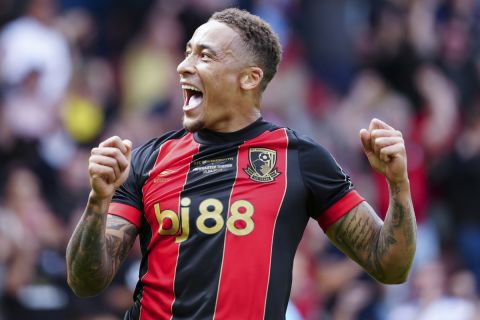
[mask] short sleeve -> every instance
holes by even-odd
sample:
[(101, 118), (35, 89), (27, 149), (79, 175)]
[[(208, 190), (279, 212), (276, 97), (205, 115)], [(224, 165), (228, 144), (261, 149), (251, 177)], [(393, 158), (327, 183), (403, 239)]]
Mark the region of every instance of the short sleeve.
[(330, 153), (323, 147), (309, 138), (301, 136), (299, 139), (299, 162), (303, 180), (305, 185), (308, 190), (308, 205), (309, 215), (318, 221), (324, 231), (339, 219), (364, 200), (354, 188), (350, 178), (341, 167)]
[(140, 158), (140, 153), (137, 149), (132, 152), (131, 166), (128, 177), (124, 184), (119, 187), (116, 191), (109, 207), (108, 213), (114, 215), (119, 216), (131, 222), (138, 228), (140, 228), (143, 209), (141, 188), (142, 184), (141, 179), (141, 174), (138, 172), (142, 162)]

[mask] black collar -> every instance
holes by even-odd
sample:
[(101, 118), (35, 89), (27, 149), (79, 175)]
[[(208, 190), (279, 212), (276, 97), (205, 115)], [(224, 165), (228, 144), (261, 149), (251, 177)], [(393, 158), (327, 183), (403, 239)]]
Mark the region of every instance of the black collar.
[(242, 143), (246, 141), (254, 138), (266, 131), (274, 128), (274, 125), (268, 122), (264, 121), (261, 116), (259, 119), (247, 126), (237, 131), (233, 132), (225, 133), (221, 132), (217, 132), (206, 129), (202, 129), (194, 133), (194, 137), (195, 141), (201, 144), (206, 145), (216, 145), (223, 144)]

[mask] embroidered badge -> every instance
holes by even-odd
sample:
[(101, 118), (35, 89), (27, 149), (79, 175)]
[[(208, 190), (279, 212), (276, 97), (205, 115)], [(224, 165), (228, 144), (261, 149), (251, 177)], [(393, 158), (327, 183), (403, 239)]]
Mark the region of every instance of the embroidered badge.
[(276, 151), (270, 149), (264, 148), (249, 148), (249, 163), (247, 167), (243, 169), (249, 176), (253, 180), (257, 182), (270, 182), (274, 181), (276, 177), (280, 175), (276, 167)]

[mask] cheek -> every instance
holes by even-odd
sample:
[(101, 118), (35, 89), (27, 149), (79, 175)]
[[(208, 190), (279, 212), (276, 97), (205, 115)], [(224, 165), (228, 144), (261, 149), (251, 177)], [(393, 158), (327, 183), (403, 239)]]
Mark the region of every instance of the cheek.
[(203, 71), (199, 70), (199, 73), (203, 75), (203, 80), (208, 82), (213, 87), (224, 87), (227, 83), (230, 85), (234, 84), (237, 80), (239, 75), (239, 71), (237, 68), (227, 67), (220, 68), (205, 68)]
[(224, 72), (220, 72), (215, 75), (213, 85), (220, 96), (231, 96), (238, 84), (238, 75), (235, 73), (230, 72), (232, 71), (226, 71)]

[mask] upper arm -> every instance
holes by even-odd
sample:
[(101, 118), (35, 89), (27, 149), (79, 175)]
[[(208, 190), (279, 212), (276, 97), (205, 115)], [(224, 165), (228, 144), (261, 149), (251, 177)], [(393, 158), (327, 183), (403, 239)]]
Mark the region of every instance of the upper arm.
[(106, 244), (108, 253), (113, 260), (112, 264), (115, 274), (121, 264), (126, 258), (136, 239), (138, 232), (137, 227), (129, 221), (121, 217), (109, 214), (107, 217), (106, 234)]
[(343, 252), (362, 266), (368, 272), (376, 278), (381, 277), (383, 273), (377, 249), (383, 222), (378, 216), (370, 205), (365, 200), (352, 209), (341, 218), (329, 227), (326, 233), (330, 240)]

